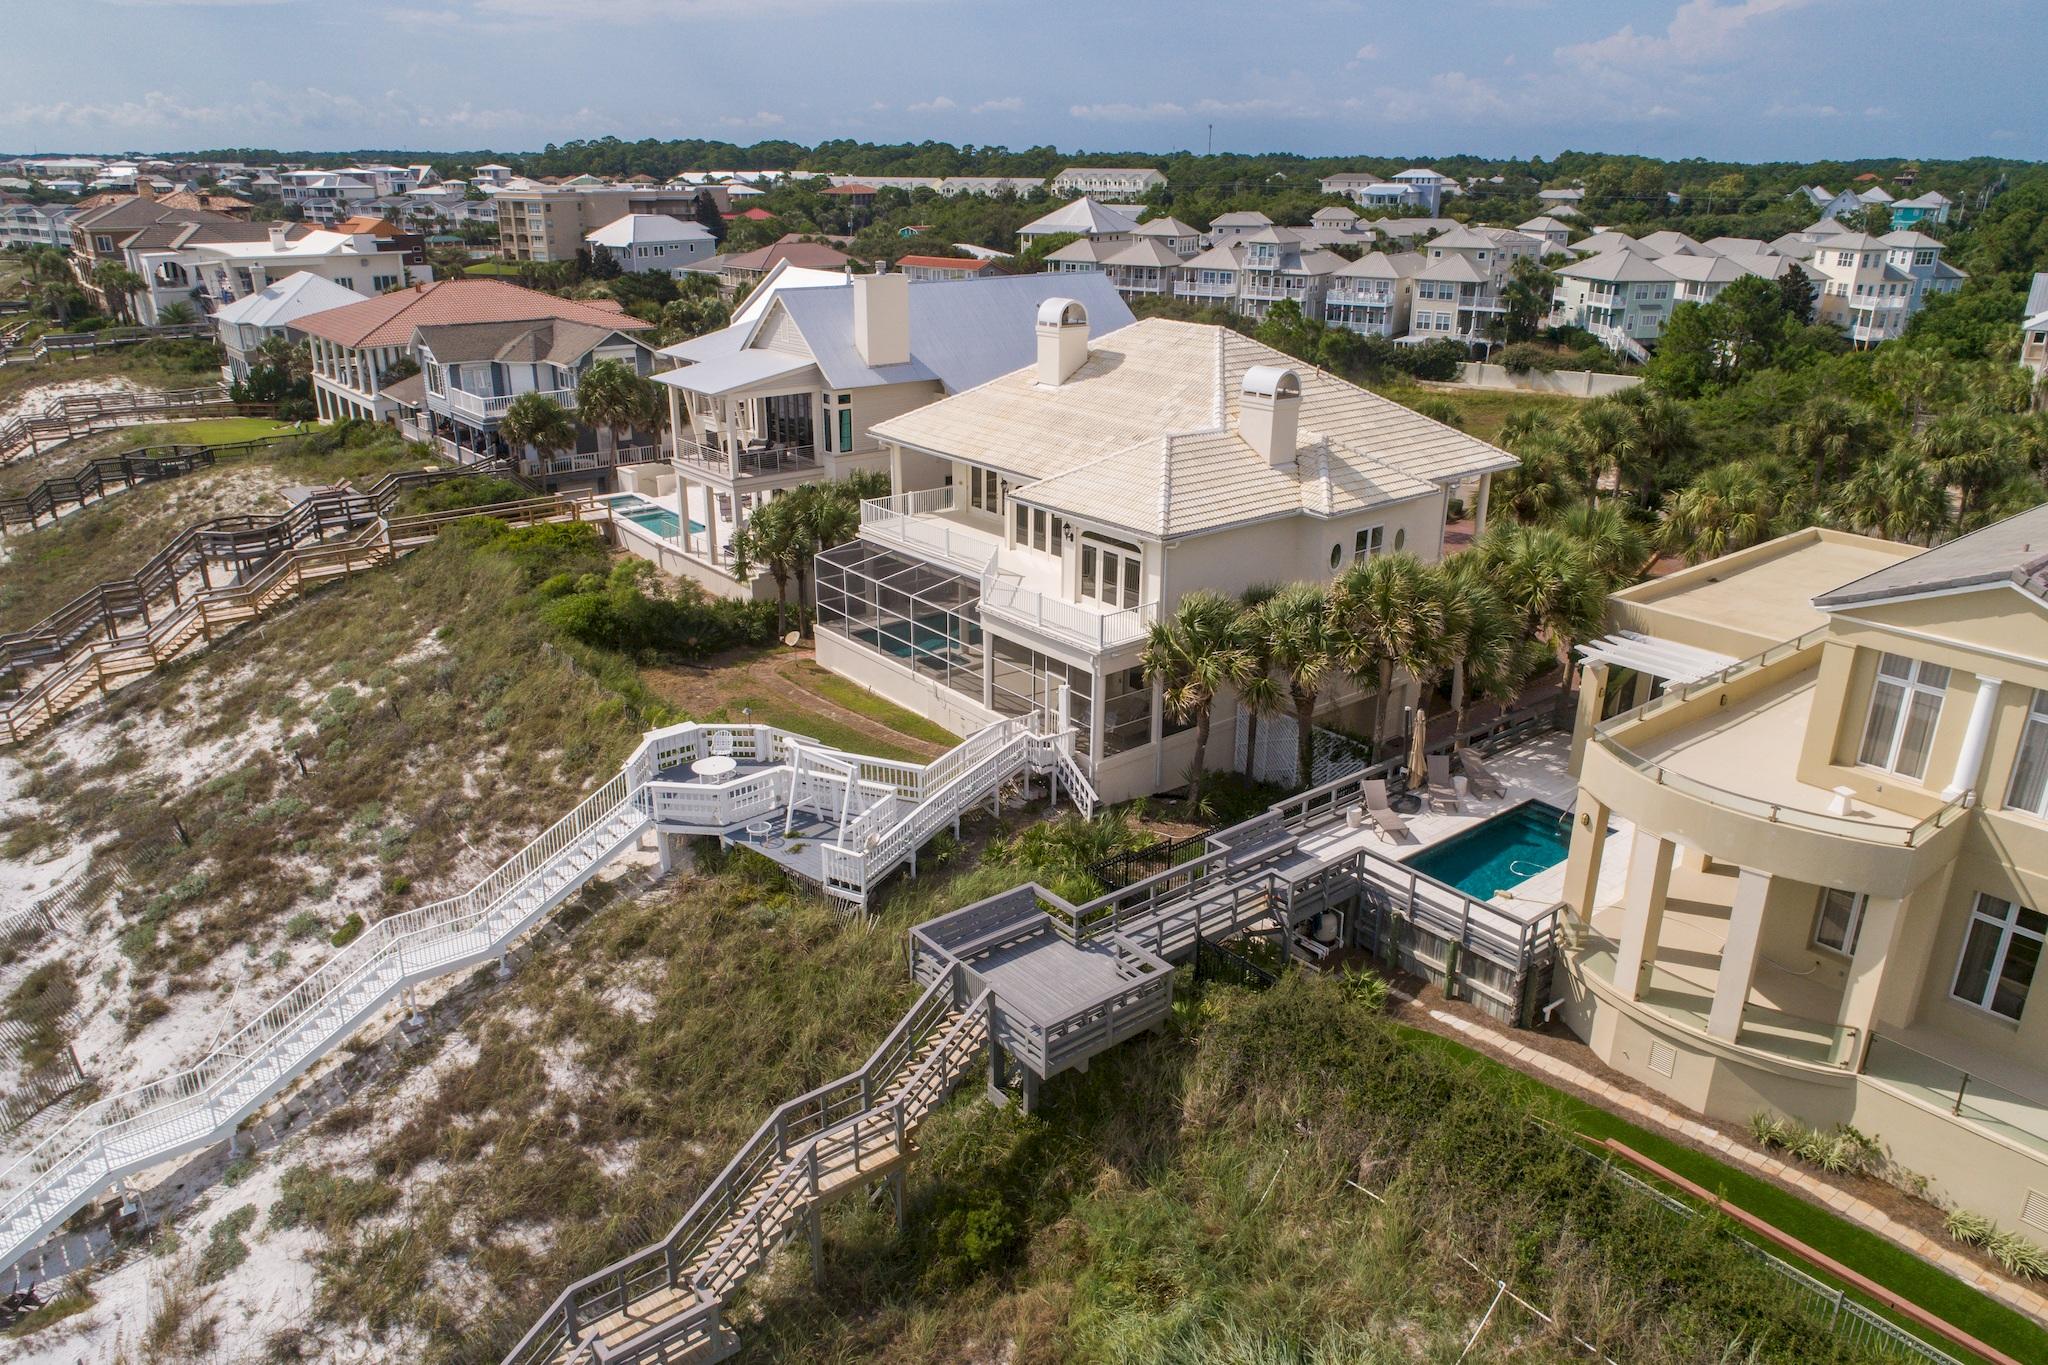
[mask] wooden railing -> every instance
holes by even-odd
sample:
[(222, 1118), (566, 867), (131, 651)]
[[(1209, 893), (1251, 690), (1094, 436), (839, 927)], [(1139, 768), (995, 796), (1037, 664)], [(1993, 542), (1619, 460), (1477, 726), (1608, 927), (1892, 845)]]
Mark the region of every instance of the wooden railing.
[(233, 459), (298, 440), (294, 434), (281, 434), (238, 442), (206, 445), (190, 444), (147, 447), (117, 455), (94, 459), (75, 473), (46, 479), (22, 496), (0, 497), (0, 528), (37, 525), (46, 517), (55, 518), (65, 506), (82, 506), (133, 486), (166, 480), (216, 465), (221, 459)]
[(862, 1067), (776, 1108), (664, 1238), (568, 1287), (504, 1359), (510, 1365), (569, 1359), (596, 1342), (605, 1362), (652, 1362), (674, 1358), (678, 1342), (715, 1335), (725, 1302), (797, 1222), (811, 1212), (828, 1192), (827, 1179), (852, 1184), (882, 1173), (908, 1154), (908, 1135), (969, 1072), (986, 1043), (989, 997), (963, 968), (935, 979)]
[(193, 389), (142, 393), (118, 392), (67, 395), (58, 400), (55, 411), (24, 414), (0, 422), (0, 463), (40, 451), (44, 447), (134, 422), (173, 416), (236, 415), (275, 416), (275, 404), (236, 403), (218, 386)]

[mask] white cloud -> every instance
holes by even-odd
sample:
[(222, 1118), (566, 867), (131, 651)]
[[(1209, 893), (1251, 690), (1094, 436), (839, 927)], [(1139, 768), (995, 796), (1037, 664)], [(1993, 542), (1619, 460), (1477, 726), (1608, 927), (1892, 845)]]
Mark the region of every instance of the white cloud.
[(1689, 66), (1709, 63), (1737, 54), (1741, 38), (1755, 21), (1810, 6), (1815, 0), (1685, 0), (1675, 10), (1663, 34), (1638, 33), (1631, 23), (1601, 39), (1556, 48), (1557, 58), (1571, 65), (1599, 68), (1636, 68), (1633, 74), (1654, 77), (1655, 71), (1641, 68), (1669, 65)]
[(1167, 101), (1156, 101), (1148, 104), (1138, 104), (1123, 102), (1076, 104), (1069, 107), (1071, 117), (1086, 120), (1146, 120), (1185, 117), (1187, 113), (1186, 107)]
[(907, 106), (907, 111), (914, 113), (947, 112), (957, 108), (956, 102), (948, 96), (940, 95), (927, 100), (913, 103)]
[(1024, 109), (1026, 103), (1021, 97), (1009, 96), (982, 101), (973, 106), (970, 112), (980, 114), (999, 112), (1018, 112)]
[(759, 111), (749, 116), (725, 115), (717, 121), (723, 126), (737, 128), (773, 128), (781, 126), (786, 121), (782, 115), (768, 111)]
[(1822, 119), (1833, 119), (1842, 117), (1845, 111), (1830, 103), (1791, 103), (1777, 102), (1768, 107), (1765, 112), (1767, 117)]
[(1380, 54), (1377, 46), (1373, 44), (1366, 44), (1359, 47), (1350, 61), (1346, 63), (1347, 68), (1354, 68), (1362, 64), (1376, 60)]

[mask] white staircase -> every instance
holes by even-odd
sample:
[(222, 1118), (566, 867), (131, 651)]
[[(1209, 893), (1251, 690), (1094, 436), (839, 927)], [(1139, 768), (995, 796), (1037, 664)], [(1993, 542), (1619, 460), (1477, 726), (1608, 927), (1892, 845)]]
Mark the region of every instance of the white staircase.
[[(925, 766), (828, 751), (809, 738), (761, 726), (679, 725), (648, 733), (611, 781), (467, 892), (375, 923), (193, 1068), (82, 1108), (0, 1175), (0, 1270), (5, 1270), (114, 1180), (230, 1137), (240, 1123), (412, 985), (498, 956), (658, 822), (671, 827), (682, 797), (729, 825), (806, 800), (821, 809), (833, 798), (844, 821), (822, 852), (824, 890), (841, 900), (865, 907), (868, 890), (936, 834), (1021, 773), (1047, 774), (1086, 815), (1093, 812), (1096, 795), (1071, 753), (1071, 737), (1036, 733), (1021, 719), (991, 725)], [(656, 778), (714, 749), (778, 766), (717, 786)]]
[(637, 839), (651, 825), (638, 792), (646, 777), (629, 766), (467, 893), (379, 921), (190, 1070), (84, 1107), (0, 1175), (0, 1271), (12, 1264), (114, 1180), (231, 1136), (239, 1123), (411, 985), (497, 956)]

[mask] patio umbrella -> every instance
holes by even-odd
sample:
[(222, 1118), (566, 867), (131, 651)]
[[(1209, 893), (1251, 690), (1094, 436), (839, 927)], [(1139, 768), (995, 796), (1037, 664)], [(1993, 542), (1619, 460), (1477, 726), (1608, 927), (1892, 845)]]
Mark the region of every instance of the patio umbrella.
[(1425, 779), (1427, 767), (1426, 763), (1428, 743), (1426, 714), (1418, 707), (1415, 712), (1408, 763), (1410, 789), (1419, 787)]

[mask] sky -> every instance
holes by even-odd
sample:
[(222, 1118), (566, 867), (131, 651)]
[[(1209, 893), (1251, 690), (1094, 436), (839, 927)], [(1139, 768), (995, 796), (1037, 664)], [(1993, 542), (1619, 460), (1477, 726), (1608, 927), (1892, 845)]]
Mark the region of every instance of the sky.
[(0, 148), (13, 152), (155, 151), (238, 145), (317, 150), (530, 150), (578, 138), (854, 139), (1161, 151), (1295, 152), (1310, 155), (1553, 155), (1562, 149), (1737, 160), (1994, 156), (2048, 159), (2048, 127), (2029, 92), (2048, 55), (2048, 4), (2041, 0), (1376, 0), (1031, 0), (411, 0), (0, 0)]

